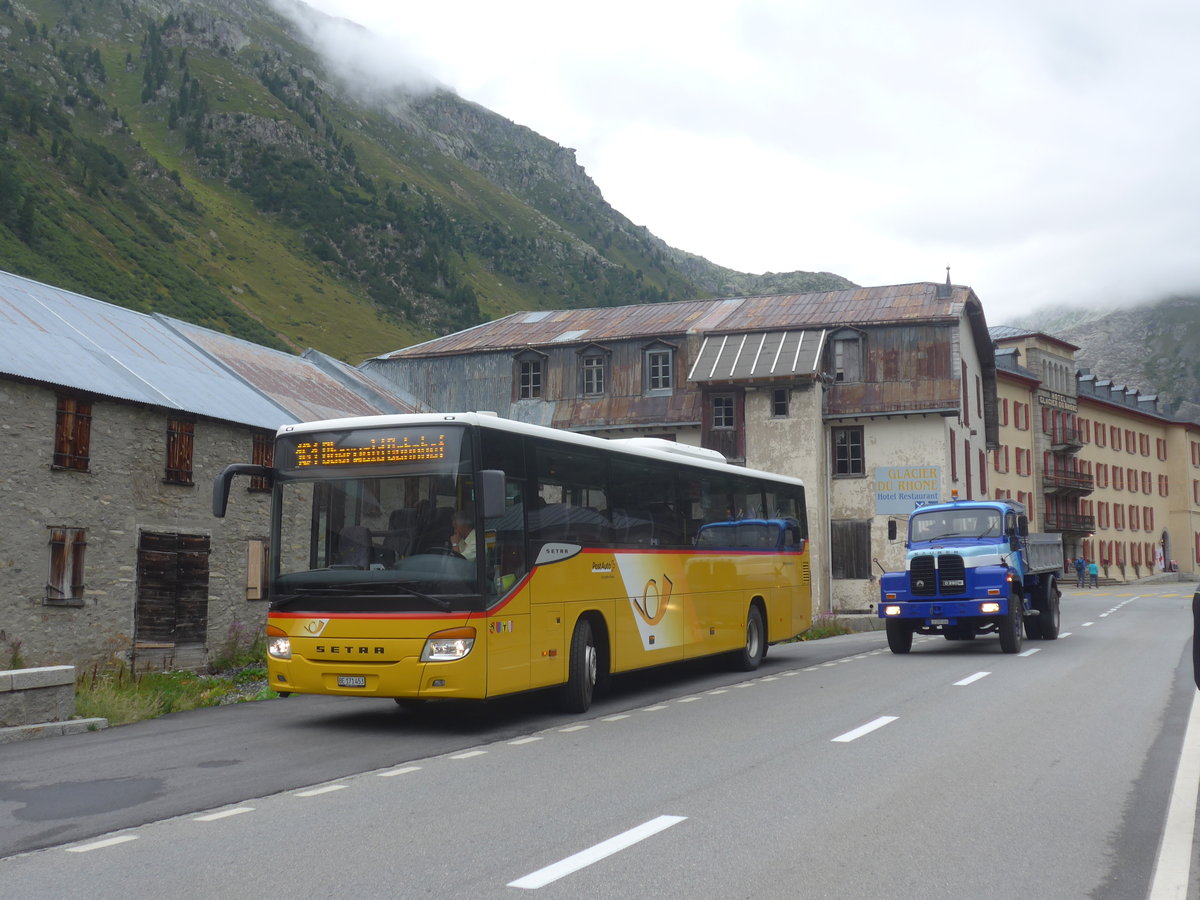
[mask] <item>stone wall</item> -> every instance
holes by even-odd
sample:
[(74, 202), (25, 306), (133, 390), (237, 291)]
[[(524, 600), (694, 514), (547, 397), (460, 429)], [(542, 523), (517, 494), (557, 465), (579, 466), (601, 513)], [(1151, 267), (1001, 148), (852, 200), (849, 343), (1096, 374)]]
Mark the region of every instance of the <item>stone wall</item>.
[[(252, 460), (252, 429), (200, 419), (195, 425), (192, 485), (164, 484), (168, 411), (93, 397), (89, 472), (52, 469), (57, 393), (47, 387), (0, 379), (0, 440), (6, 451), (0, 482), (6, 512), (0, 544), (0, 625), (8, 646), (0, 645), (0, 661), (15, 650), (26, 663), (37, 666), (72, 664), (88, 668), (114, 660), (129, 661), (134, 654), (134, 609), (137, 592), (137, 551), (142, 531), (159, 531), (208, 536), (210, 540), (207, 638), (203, 646), (160, 647), (142, 654), (137, 665), (183, 663), (199, 667), (239, 628), (252, 633), (265, 622), (265, 604), (247, 598), (247, 541), (268, 539), (269, 494), (246, 492), (247, 480), (236, 480), (227, 518), (218, 520), (211, 515), (212, 480), (227, 463)], [(51, 528), (86, 529), (83, 599), (78, 602), (47, 602)]]

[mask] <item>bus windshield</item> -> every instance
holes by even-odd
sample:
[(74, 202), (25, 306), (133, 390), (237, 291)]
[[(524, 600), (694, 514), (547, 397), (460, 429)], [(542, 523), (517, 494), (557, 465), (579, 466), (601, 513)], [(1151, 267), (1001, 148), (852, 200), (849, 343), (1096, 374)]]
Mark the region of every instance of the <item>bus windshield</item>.
[(386, 433), (350, 432), (280, 440), (277, 450), (280, 503), (272, 586), (272, 609), (380, 612), (474, 610), (482, 607), (477, 529), (469, 434), (454, 427), (435, 434), (414, 429), (389, 429)]

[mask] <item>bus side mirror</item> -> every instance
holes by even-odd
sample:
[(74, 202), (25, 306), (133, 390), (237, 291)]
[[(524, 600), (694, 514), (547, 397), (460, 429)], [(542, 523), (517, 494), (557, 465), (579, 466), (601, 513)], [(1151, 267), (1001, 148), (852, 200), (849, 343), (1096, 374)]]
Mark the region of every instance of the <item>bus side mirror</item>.
[(889, 519), (887, 525), (887, 533), (889, 541), (895, 541), (897, 538), (897, 523), (895, 519)]
[(232, 478), (238, 475), (270, 479), (273, 473), (270, 467), (255, 464), (243, 463), (236, 463), (226, 466), (214, 481), (212, 503), (212, 512), (215, 517), (221, 518), (225, 517)]
[(477, 486), (482, 515), (485, 520), (499, 517), (504, 513), (505, 493), (505, 474), (503, 470), (480, 470)]

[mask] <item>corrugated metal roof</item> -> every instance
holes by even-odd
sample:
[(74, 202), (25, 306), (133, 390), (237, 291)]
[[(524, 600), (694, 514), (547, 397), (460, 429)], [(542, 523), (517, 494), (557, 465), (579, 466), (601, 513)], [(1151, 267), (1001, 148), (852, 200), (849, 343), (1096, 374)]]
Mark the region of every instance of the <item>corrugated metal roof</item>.
[[(168, 319), (169, 325), (189, 341), (205, 351), (254, 388), (271, 398), (298, 421), (308, 421), (385, 413), (409, 413), (417, 411), (395, 398), (389, 398), (384, 405), (374, 405), (341, 381), (303, 357), (282, 352), (175, 319)], [(379, 385), (371, 383), (371, 389), (384, 396), (385, 392)]]
[[(286, 424), (315, 419), (411, 410), (351, 368), (344, 377), (335, 377), (309, 361), (165, 316), (145, 314), (0, 271), (0, 374), (270, 430)], [(353, 391), (354, 380), (364, 380), (363, 393)], [(376, 406), (364, 398), (387, 397)]]
[(232, 376), (216, 361), (164, 325), (158, 318), (0, 271), (0, 372), (11, 375), (102, 395), (270, 429), (293, 419), (281, 408)]
[(968, 286), (944, 287), (933, 282), (786, 295), (699, 300), (588, 309), (523, 312), (377, 357), (381, 359), (436, 356), (560, 343), (564, 334), (574, 332), (587, 342), (686, 334), (710, 334), (791, 329), (833, 328), (838, 326), (892, 323), (903, 320), (924, 321), (957, 319), (973, 293)]
[(826, 334), (826, 330), (783, 330), (766, 332), (707, 335), (704, 339), (688, 377), (689, 381), (699, 382), (754, 378), (780, 377), (804, 374), (809, 376), (816, 371)]

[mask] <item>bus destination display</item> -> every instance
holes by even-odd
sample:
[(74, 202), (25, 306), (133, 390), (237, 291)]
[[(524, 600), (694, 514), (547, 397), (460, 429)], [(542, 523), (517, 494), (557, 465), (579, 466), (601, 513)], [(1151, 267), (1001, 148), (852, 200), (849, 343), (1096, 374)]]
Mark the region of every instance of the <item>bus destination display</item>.
[(422, 434), (410, 436), (382, 435), (372, 436), (349, 433), (334, 440), (298, 441), (295, 446), (295, 467), (302, 468), (353, 465), (397, 464), (446, 460), (446, 435), (440, 434), (434, 439), (428, 439)]

